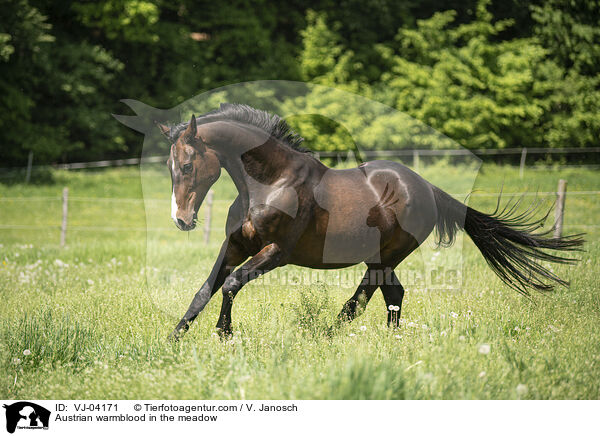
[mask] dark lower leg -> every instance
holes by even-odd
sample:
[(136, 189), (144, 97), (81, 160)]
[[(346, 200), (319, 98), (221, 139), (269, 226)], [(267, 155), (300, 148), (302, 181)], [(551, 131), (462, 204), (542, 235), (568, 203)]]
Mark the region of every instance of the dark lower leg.
[[(220, 313), (216, 327), (218, 331), (221, 336), (227, 336), (231, 335), (232, 331), (231, 324), (231, 313), (233, 301), (239, 290), (242, 287), (232, 286), (226, 289), (225, 286), (222, 293), (223, 297)], [(228, 281), (232, 278), (229, 276)]]
[[(399, 325), (402, 303), (405, 291), (395, 273), (392, 271), (391, 275), (386, 280), (385, 284), (381, 285), (381, 289), (384, 297), (388, 315), (388, 326), (394, 327), (398, 327)], [(397, 306), (398, 310), (394, 310)]]
[(174, 329), (172, 336), (176, 336), (180, 335), (188, 330), (191, 324), (206, 305), (217, 290), (221, 287), (228, 272), (224, 271), (218, 275), (214, 283), (205, 282), (198, 292), (194, 296), (193, 300), (185, 314)]
[(219, 256), (207, 280), (195, 295), (188, 309), (169, 337), (170, 340), (178, 340), (180, 336), (188, 330), (191, 324), (222, 285), (230, 272), (236, 266), (244, 259), (244, 255), (227, 239), (222, 246)]
[(355, 293), (344, 305), (341, 311), (338, 315), (338, 320), (343, 321), (351, 321), (363, 312), (372, 296), (379, 285), (378, 281), (374, 276), (378, 275), (379, 271), (370, 269), (368, 269), (365, 274), (361, 283), (358, 287)]
[(219, 318), (216, 326), (222, 336), (226, 336), (231, 334), (231, 313), (233, 300), (239, 291), (246, 283), (271, 270), (280, 265), (282, 252), (276, 244), (271, 244), (263, 248), (263, 249), (241, 267), (226, 278), (222, 288), (223, 299)]

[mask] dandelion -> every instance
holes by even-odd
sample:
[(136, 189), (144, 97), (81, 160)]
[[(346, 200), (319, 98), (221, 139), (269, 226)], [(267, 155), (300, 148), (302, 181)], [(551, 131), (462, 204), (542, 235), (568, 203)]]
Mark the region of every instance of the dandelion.
[(365, 325), (361, 325), (363, 326), (360, 326), (360, 330), (364, 332), (365, 330), (366, 332), (367, 328)]
[(485, 371), (481, 371), (478, 376), (480, 377), (478, 378), (482, 378), (486, 376), (486, 372)]
[(478, 349), (478, 353), (486, 355), (489, 354), (491, 348), (489, 344), (481, 344)]
[(450, 312), (450, 316), (453, 318), (458, 318), (459, 315), (455, 312)]
[(29, 349), (25, 349), (23, 352), (24, 355), (27, 356), (31, 354), (31, 351)]
[(522, 396), (527, 395), (528, 391), (528, 387), (527, 386), (523, 384), (519, 384), (516, 388), (516, 391), (519, 396)]

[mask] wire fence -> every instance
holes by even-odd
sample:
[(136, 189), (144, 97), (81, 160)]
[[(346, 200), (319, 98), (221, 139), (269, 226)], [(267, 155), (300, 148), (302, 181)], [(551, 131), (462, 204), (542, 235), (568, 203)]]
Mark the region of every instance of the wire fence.
[[(153, 203), (158, 208), (170, 209), (170, 199), (159, 198), (69, 197), (65, 201), (65, 191), (62, 196), (0, 197), (0, 207), (5, 207), (11, 203), (27, 202), (27, 204), (41, 203), (34, 207), (45, 210), (46, 214), (55, 218), (41, 223), (5, 222), (0, 224), (0, 230), (21, 230), (25, 231), (44, 230), (50, 231), (61, 230), (61, 241), (63, 246), (67, 230), (81, 232), (114, 232), (119, 235), (125, 232), (172, 232), (175, 228), (166, 220), (158, 225), (136, 226), (127, 225), (121, 226), (98, 224), (93, 218), (77, 219), (67, 225), (67, 209), (76, 214), (83, 209), (82, 204), (88, 202), (103, 204), (114, 213), (127, 208), (127, 206), (147, 207)], [(518, 157), (520, 178), (524, 178), (525, 171), (570, 168), (600, 168), (600, 164), (579, 164), (527, 165), (529, 156), (584, 156), (592, 154), (594, 158), (589, 160), (597, 163), (600, 151), (600, 146), (589, 148), (518, 148), (496, 149), (447, 149), (443, 150), (419, 149), (344, 151), (316, 151), (312, 154), (318, 159), (328, 159), (330, 163), (342, 164), (359, 160), (366, 160), (382, 158), (397, 158), (412, 166), (418, 172), (423, 165), (423, 159), (441, 157), (493, 156), (498, 157), (511, 156)], [(62, 164), (52, 166), (42, 165), (33, 165), (34, 158), (31, 153), (28, 158), (28, 166), (23, 168), (0, 169), (0, 175), (19, 179), (25, 171), (25, 182), (29, 182), (33, 170), (47, 170), (51, 168), (64, 171), (163, 163), (168, 156), (159, 156)], [(203, 231), (204, 239), (207, 244), (211, 231), (223, 231), (221, 222), (213, 226), (212, 215), (212, 208), (217, 205), (217, 210), (225, 210), (233, 200), (213, 200), (211, 196), (210, 205), (202, 207), (205, 211)], [(560, 198), (557, 191), (514, 193), (502, 193), (502, 197), (529, 196), (553, 196)], [(498, 197), (501, 192), (452, 193), (458, 198), (473, 197)], [(600, 191), (569, 191), (568, 197), (595, 196), (600, 195)], [(597, 224), (569, 224), (564, 227), (586, 229), (600, 228)]]
[[(95, 223), (70, 223), (67, 227), (67, 215), (82, 211), (82, 203), (102, 203), (105, 208), (113, 211), (128, 210), (127, 205), (139, 208), (150, 205), (159, 209), (169, 210), (171, 199), (145, 198), (79, 197), (68, 197), (62, 196), (11, 197), (0, 197), (0, 207), (4, 208), (13, 203), (19, 205), (25, 201), (30, 208), (54, 212), (54, 221), (32, 224), (15, 223), (0, 223), (0, 230), (35, 231), (35, 230), (60, 231), (61, 246), (65, 244), (67, 231), (84, 232), (115, 232), (120, 235), (124, 232), (175, 232), (175, 226), (163, 226), (99, 225)], [(212, 224), (213, 209), (216, 205), (218, 210), (223, 211), (234, 201), (230, 199), (212, 200), (203, 206), (204, 212), (203, 240), (208, 243), (210, 234), (215, 231), (223, 231), (223, 223), (219, 222), (216, 226)], [(501, 195), (505, 197), (528, 196), (546, 197), (551, 196), (559, 197), (559, 191), (545, 191), (541, 192), (507, 193), (493, 192), (454, 193), (450, 195), (461, 198), (470, 197), (497, 197)], [(588, 191), (568, 191), (568, 197), (579, 197), (600, 196), (600, 191), (586, 190)], [(600, 228), (598, 224), (566, 224), (565, 228), (581, 229), (583, 231)], [(55, 203), (55, 210), (47, 203)], [(62, 221), (59, 221), (61, 213), (62, 204)], [(562, 196), (566, 196), (565, 190)]]
[[(532, 148), (523, 147), (519, 148), (491, 149), (400, 149), (392, 150), (330, 151), (312, 151), (313, 155), (318, 159), (346, 160), (350, 158), (372, 159), (377, 158), (412, 158), (413, 167), (419, 168), (421, 158), (428, 157), (449, 157), (470, 156), (474, 155), (480, 157), (501, 157), (514, 156), (519, 158), (519, 164), (521, 176), (525, 168), (539, 170), (562, 167), (600, 168), (600, 163), (596, 164), (585, 163), (571, 164), (546, 165), (537, 163), (533, 165), (527, 165), (527, 157), (532, 156), (580, 156), (588, 154), (596, 156), (593, 161), (598, 161), (597, 157), (600, 152), (600, 147), (594, 147), (578, 148), (574, 147), (552, 148)], [(32, 170), (50, 169), (71, 170), (114, 167), (167, 162), (168, 155), (164, 155), (100, 161), (67, 163), (51, 165), (33, 165), (34, 158), (31, 152), (28, 158), (28, 166), (22, 167), (0, 168), (0, 174), (18, 171), (25, 171), (28, 182)]]

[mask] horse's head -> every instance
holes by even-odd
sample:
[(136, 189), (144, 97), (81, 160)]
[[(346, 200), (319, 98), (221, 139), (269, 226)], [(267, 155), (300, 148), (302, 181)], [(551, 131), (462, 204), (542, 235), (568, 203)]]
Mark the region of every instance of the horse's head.
[(177, 227), (181, 230), (188, 231), (194, 228), (198, 211), (208, 191), (220, 176), (221, 165), (216, 153), (209, 147), (198, 133), (195, 115), (183, 132), (173, 135), (170, 127), (159, 124), (158, 126), (162, 132), (172, 143), (167, 165), (171, 174), (172, 184), (171, 216)]

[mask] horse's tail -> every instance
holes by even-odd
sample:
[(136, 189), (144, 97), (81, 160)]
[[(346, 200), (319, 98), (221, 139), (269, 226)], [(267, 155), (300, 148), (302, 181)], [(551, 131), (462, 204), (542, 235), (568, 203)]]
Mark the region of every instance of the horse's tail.
[(514, 202), (510, 202), (500, 211), (500, 197), (495, 211), (489, 215), (473, 209), (461, 203), (437, 187), (432, 186), (438, 213), (436, 227), (439, 244), (447, 246), (453, 243), (458, 230), (465, 230), (482, 254), (490, 267), (500, 278), (505, 283), (522, 294), (529, 295), (528, 288), (540, 291), (548, 291), (553, 289), (553, 283), (568, 286), (568, 282), (560, 278), (550, 270), (541, 265), (538, 261), (546, 261), (563, 264), (572, 264), (578, 260), (547, 253), (541, 249), (547, 249), (563, 251), (578, 251), (583, 244), (582, 234), (562, 237), (550, 237), (549, 233), (553, 230), (539, 233), (533, 233), (535, 229), (541, 227), (549, 212), (540, 219), (532, 219), (539, 207), (536, 202), (524, 212), (517, 212), (517, 207), (523, 197)]

